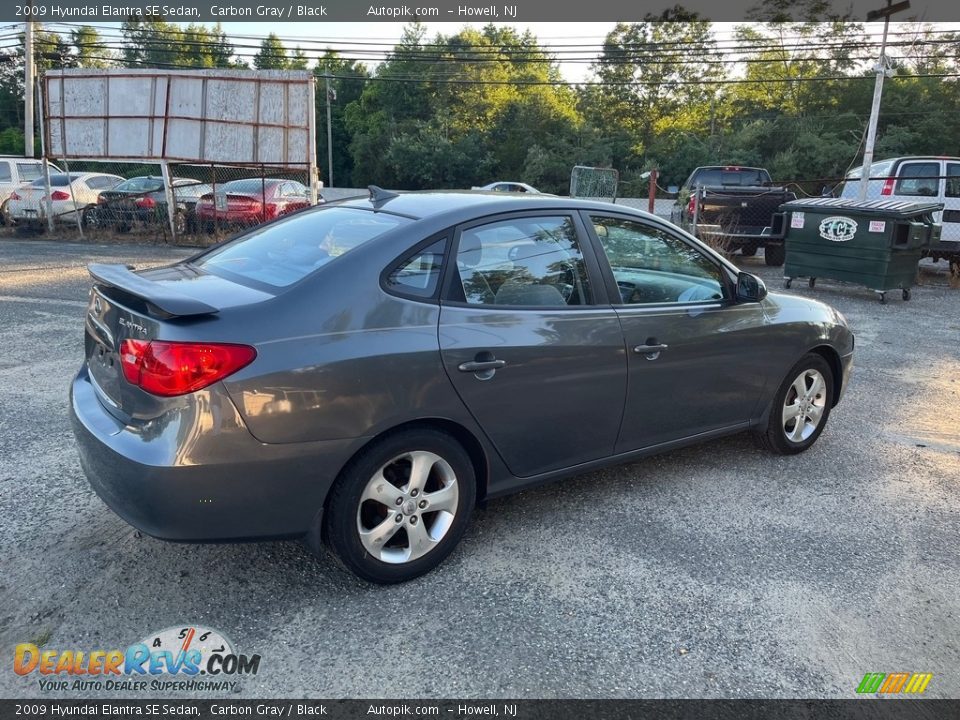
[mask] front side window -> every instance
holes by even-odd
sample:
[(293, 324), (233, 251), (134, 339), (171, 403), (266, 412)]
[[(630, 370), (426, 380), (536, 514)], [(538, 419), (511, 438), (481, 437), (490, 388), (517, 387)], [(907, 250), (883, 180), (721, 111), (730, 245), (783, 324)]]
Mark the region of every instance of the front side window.
[(934, 197), (939, 194), (939, 183), (940, 167), (938, 162), (926, 162), (922, 163), (908, 163), (901, 166), (894, 194), (915, 196)]
[(558, 307), (586, 305), (590, 303), (589, 286), (584, 262), (572, 218), (563, 216), (515, 218), (470, 228), (461, 232), (457, 257), (461, 296), (457, 298), (472, 305), (535, 306)]
[(634, 221), (617, 218), (595, 216), (591, 219), (618, 286), (623, 304), (682, 303), (712, 301), (728, 299), (729, 293), (722, 269), (697, 248), (660, 229)]
[(286, 287), (300, 280), (321, 267), (372, 239), (409, 222), (409, 218), (345, 207), (333, 207), (306, 214), (296, 214), (284, 219), (258, 228), (234, 240), (199, 258), (194, 264), (212, 272), (251, 280), (274, 287)]

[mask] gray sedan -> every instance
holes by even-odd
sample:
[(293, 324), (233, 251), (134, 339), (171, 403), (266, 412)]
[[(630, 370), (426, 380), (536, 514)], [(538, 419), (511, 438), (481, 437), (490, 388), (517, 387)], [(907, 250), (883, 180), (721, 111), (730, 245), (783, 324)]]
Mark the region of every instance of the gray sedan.
[(463, 534), (476, 503), (573, 474), (733, 433), (751, 430), (770, 451), (788, 455), (806, 450), (818, 439), (848, 383), (855, 340), (841, 314), (816, 301), (767, 292), (763, 284), (676, 227), (645, 213), (614, 205), (561, 198), (469, 193), (390, 193), (371, 187), (371, 195), (286, 216), (172, 266), (136, 272), (124, 266), (90, 265), (94, 281), (86, 319), (86, 358), (71, 388), (71, 410), (82, 464), (94, 489), (122, 518), (153, 536), (182, 542), (304, 536), (317, 551), (326, 545), (348, 569), (373, 582), (402, 582), (432, 569), (450, 553)]

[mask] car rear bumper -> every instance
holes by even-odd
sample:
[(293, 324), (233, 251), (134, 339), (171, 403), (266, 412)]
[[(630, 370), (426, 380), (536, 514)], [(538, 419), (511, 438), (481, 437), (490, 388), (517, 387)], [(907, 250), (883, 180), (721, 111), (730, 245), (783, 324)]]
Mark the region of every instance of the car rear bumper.
[(302, 536), (309, 530), (340, 468), (365, 439), (283, 444), (262, 444), (249, 434), (224, 390), (199, 391), (179, 409), (150, 422), (126, 426), (104, 407), (84, 367), (74, 380), (71, 390), (71, 419), (82, 466), (94, 491), (122, 519), (151, 536), (172, 541), (217, 541)]

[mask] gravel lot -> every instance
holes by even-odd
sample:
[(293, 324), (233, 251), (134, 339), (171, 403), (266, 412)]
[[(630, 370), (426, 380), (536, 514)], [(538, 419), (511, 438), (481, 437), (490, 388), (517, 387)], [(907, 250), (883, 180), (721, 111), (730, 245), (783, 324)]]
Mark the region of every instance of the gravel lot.
[[(803, 456), (786, 459), (766, 455), (744, 435), (581, 477), (498, 501), (478, 513), (460, 548), (441, 569), (411, 584), (385, 588), (366, 585), (294, 542), (232, 545), (175, 545), (139, 536), (95, 497), (79, 468), (66, 413), (68, 384), (82, 358), (82, 322), (90, 260), (148, 265), (188, 254), (182, 249), (0, 240), (0, 597), (0, 698), (37, 696), (37, 674), (22, 679), (10, 671), (14, 644), (33, 641), (58, 649), (120, 649), (164, 627), (194, 622), (223, 631), (241, 652), (262, 654), (261, 673), (242, 680), (238, 697), (850, 697), (864, 672), (933, 672), (927, 696), (960, 698), (960, 289), (949, 289), (944, 266), (925, 268), (911, 303), (894, 294), (881, 306), (870, 291), (823, 281), (793, 290), (832, 303), (847, 316), (858, 338), (854, 382), (819, 443)], [(751, 257), (741, 263), (778, 289), (780, 272)]]

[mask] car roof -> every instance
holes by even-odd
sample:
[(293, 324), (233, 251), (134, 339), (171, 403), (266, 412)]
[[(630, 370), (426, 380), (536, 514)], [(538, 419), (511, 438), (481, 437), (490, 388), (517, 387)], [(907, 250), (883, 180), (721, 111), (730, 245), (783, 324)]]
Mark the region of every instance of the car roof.
[[(563, 210), (578, 209), (610, 212), (614, 210), (646, 215), (650, 214), (625, 206), (618, 206), (612, 203), (546, 195), (531, 195), (468, 191), (419, 191), (415, 192), (398, 192), (395, 196), (375, 203), (367, 196), (352, 198), (326, 204), (387, 212), (415, 219), (423, 219), (444, 215), (463, 215), (465, 220), (489, 214), (517, 211), (549, 209)], [(454, 222), (462, 221), (454, 218)]]
[[(871, 167), (877, 165), (885, 163), (901, 163), (905, 161), (938, 161), (942, 160), (951, 161), (960, 161), (960, 157), (952, 156), (914, 155), (909, 156), (899, 156), (880, 159), (876, 159), (871, 162)], [(863, 164), (854, 168), (849, 172), (854, 172), (858, 170), (862, 170)]]

